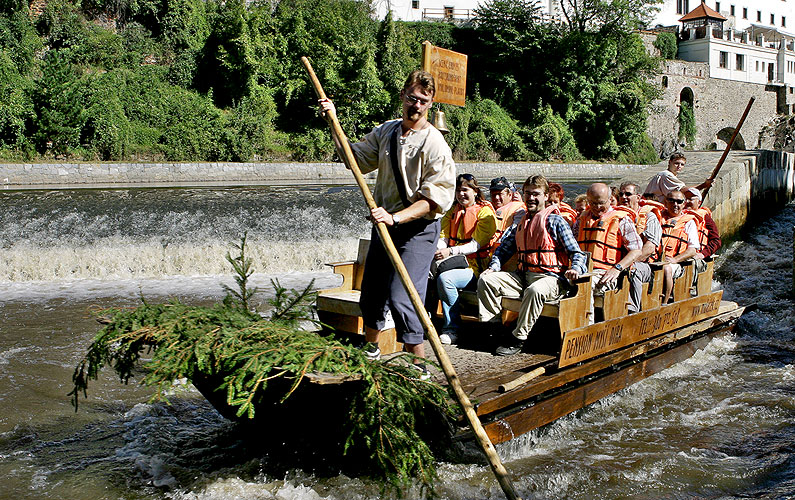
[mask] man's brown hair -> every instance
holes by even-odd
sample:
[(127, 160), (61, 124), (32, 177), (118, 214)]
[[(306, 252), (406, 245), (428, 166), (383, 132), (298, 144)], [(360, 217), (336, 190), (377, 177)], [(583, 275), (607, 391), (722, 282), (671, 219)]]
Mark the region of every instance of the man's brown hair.
[(533, 187), (542, 189), (545, 195), (549, 195), (549, 184), (546, 178), (542, 175), (534, 175), (527, 178), (522, 187), (523, 191), (527, 187)]
[(422, 70), (414, 70), (408, 76), (404, 84), (403, 91), (407, 91), (411, 86), (417, 85), (421, 87), (424, 91), (432, 96), (435, 96), (435, 82), (433, 77), (429, 72)]
[(675, 152), (669, 157), (669, 161), (673, 161), (678, 159), (682, 159), (686, 160), (686, 156), (683, 153), (679, 152)]

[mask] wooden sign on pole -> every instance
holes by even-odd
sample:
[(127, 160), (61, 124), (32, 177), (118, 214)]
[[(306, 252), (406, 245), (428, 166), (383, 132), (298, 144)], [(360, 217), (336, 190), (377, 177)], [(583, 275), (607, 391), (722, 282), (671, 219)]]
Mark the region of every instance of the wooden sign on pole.
[(422, 55), (422, 68), (433, 75), (436, 86), (436, 93), (434, 97), (434, 102), (461, 106), (465, 106), (467, 61), (468, 55), (433, 46), (429, 41), (424, 41)]

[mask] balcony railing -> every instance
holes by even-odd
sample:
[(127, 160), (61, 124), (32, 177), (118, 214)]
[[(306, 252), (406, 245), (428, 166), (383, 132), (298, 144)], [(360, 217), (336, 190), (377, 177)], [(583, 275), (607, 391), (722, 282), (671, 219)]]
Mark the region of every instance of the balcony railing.
[(456, 23), (462, 23), (470, 21), (476, 17), (475, 11), (472, 9), (458, 9), (436, 8), (424, 8), (422, 17), (423, 21), (442, 21)]

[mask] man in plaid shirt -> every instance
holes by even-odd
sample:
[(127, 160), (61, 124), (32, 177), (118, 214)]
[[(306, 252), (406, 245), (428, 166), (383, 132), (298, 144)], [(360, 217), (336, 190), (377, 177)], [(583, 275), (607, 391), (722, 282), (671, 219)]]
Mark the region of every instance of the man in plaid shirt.
[[(555, 206), (546, 207), (549, 191), (548, 181), (542, 176), (536, 175), (527, 179), (523, 185), (522, 192), (527, 211), (521, 221), (506, 231), (487, 269), (481, 273), (478, 284), (479, 320), (485, 322), (500, 322), (502, 296), (523, 296), (516, 327), (496, 351), (497, 355), (508, 356), (520, 352), (524, 343), (541, 312), (545, 301), (565, 294), (566, 281), (575, 279), (586, 272), (586, 257), (577, 244), (569, 225), (560, 215)], [(519, 253), (519, 270), (511, 272), (501, 271), (502, 266), (517, 252)]]

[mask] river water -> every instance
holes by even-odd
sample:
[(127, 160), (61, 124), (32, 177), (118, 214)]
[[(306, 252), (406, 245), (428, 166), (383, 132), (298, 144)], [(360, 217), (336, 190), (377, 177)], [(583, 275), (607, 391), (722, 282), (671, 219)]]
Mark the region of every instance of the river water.
[[(349, 259), (355, 252), (357, 238), (369, 232), (360, 195), (349, 187), (267, 187), (257, 188), (80, 190), (0, 192), (0, 453), (0, 499), (381, 499), (380, 485), (368, 479), (306, 470), (296, 458), (312, 450), (259, 450), (245, 434), (219, 416), (190, 386), (175, 392), (170, 405), (149, 402), (150, 391), (134, 384), (124, 385), (107, 373), (89, 387), (89, 394), (75, 414), (68, 399), (72, 371), (98, 329), (91, 312), (99, 307), (136, 305), (142, 296), (152, 303), (175, 296), (189, 303), (206, 304), (222, 298), (221, 282), (231, 284), (224, 256), (246, 230), (264, 302), (272, 278), (289, 287), (304, 287), (313, 277), (319, 289), (337, 284), (322, 263)], [(692, 358), (587, 408), (497, 448), (523, 498), (790, 498), (795, 496), (795, 366), (795, 312), (791, 293), (792, 228), (795, 223), (795, 208), (792, 204), (724, 251), (718, 276), (728, 300), (759, 304), (759, 310), (745, 316), (736, 334), (715, 340)], [(442, 498), (463, 499), (503, 498), (489, 468), (480, 464), (441, 463), (439, 493)], [(278, 425), (262, 428), (263, 433), (278, 432)], [(568, 195), (582, 188), (566, 185)], [(417, 498), (417, 489), (405, 494)]]

